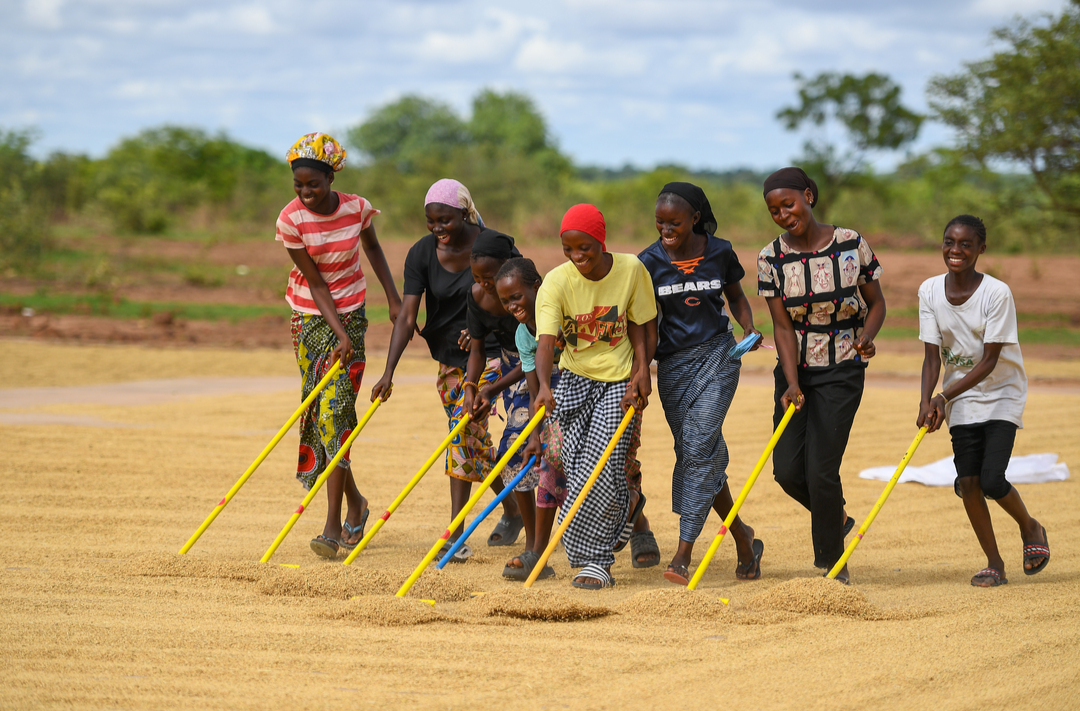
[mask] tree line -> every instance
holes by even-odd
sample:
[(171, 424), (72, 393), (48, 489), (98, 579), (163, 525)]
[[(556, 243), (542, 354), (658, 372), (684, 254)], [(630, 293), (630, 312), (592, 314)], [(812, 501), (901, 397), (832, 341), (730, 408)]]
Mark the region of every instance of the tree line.
[[(784, 129), (806, 133), (803, 154), (793, 158), (822, 186), (821, 216), (911, 246), (936, 243), (942, 224), (959, 211), (978, 214), (988, 222), (996, 239), (1008, 249), (1080, 247), (1080, 0), (1073, 0), (1060, 15), (1018, 20), (992, 33), (1000, 50), (953, 75), (934, 77), (927, 90), (931, 112), (926, 117), (902, 105), (900, 87), (885, 75), (824, 73), (810, 78), (796, 74), (797, 100), (775, 116)], [(424, 231), (421, 197), (435, 179), (452, 176), (469, 186), (487, 222), (524, 238), (555, 238), (563, 209), (574, 202), (590, 201), (602, 206), (615, 240), (652, 239), (652, 205), (658, 188), (670, 180), (691, 180), (706, 189), (721, 220), (720, 235), (741, 243), (756, 243), (775, 229), (760, 201), (761, 176), (751, 171), (709, 172), (669, 164), (651, 170), (580, 167), (560, 150), (535, 102), (522, 93), (483, 90), (474, 97), (468, 117), (439, 101), (413, 94), (383, 106), (341, 136), (350, 152), (349, 167), (337, 177), (337, 189), (363, 194), (384, 212), (378, 227), (388, 237), (416, 237)], [(292, 194), (288, 167), (279, 156), (197, 128), (161, 125), (122, 140), (99, 159), (59, 151), (40, 161), (32, 157), (33, 130), (0, 130), (0, 256), (9, 269), (32, 261), (50, 246), (50, 225), (61, 220), (91, 221), (128, 234), (159, 234), (194, 224), (223, 233), (267, 231)], [(869, 166), (875, 157), (909, 148), (928, 118), (955, 129), (956, 144), (907, 157), (891, 174), (875, 174)]]

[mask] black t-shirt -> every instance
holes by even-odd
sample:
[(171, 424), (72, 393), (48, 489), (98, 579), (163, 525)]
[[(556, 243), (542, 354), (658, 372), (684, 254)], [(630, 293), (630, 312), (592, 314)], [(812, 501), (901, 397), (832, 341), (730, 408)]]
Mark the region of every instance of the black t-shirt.
[[(458, 272), (450, 272), (439, 263), (437, 255), (437, 238), (429, 233), (414, 244), (407, 254), (404, 267), (404, 295), (424, 295), (426, 315), (425, 324), (420, 333), (427, 343), (432, 357), (440, 363), (463, 369), (467, 367), (468, 352), (460, 348), (458, 341), (461, 331), (467, 328), (467, 298), (474, 282), (470, 267)], [(486, 341), (486, 351), (489, 358), (499, 357), (500, 345), (492, 334)]]
[(655, 357), (659, 360), (680, 350), (700, 344), (719, 334), (732, 330), (732, 325), (724, 309), (723, 289), (726, 285), (740, 282), (745, 273), (729, 241), (709, 235), (702, 258), (672, 262), (659, 239), (639, 254), (639, 258), (651, 275), (658, 308), (658, 342)]
[[(467, 298), (467, 322), (470, 335), (475, 339), (487, 338), (493, 334), (500, 348), (515, 354), (518, 352), (515, 338), (519, 323), (515, 317), (509, 314), (502, 316), (493, 315), (481, 308), (474, 298), (470, 289)], [(490, 357), (490, 343), (488, 353)]]

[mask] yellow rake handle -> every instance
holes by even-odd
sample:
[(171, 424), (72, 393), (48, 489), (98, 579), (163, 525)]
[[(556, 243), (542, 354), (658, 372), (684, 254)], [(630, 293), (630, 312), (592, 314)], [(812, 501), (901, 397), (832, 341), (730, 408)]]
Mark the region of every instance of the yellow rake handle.
[(873, 508), (851, 542), (847, 547), (841, 557), (825, 577), (832, 579), (842, 570), (874, 520), (895, 486), (906, 467), (918, 448), (923, 438), (928, 433), (928, 428), (924, 426), (920, 429)]
[(449, 525), (444, 533), (435, 543), (421, 562), (397, 592), (395, 597), (404, 597), (437, 555), (442, 546), (449, 538), (452, 532), (458, 528), (482, 496), (491, 485), (517, 451), (528, 439), (532, 432), (544, 417), (545, 408), (541, 406), (504, 455), (481, 484), (479, 488)]
[(524, 584), (526, 588), (531, 587), (543, 569), (558, 543), (570, 524), (610, 457), (614, 449), (636, 412), (635, 408), (631, 405), (626, 412), (616, 431), (590, 475), (583, 485), (581, 489), (556, 532), (551, 538), (547, 547)]
[(381, 528), (442, 454), (467, 425), (472, 418), (468, 413), (459, 422), (450, 432), (437, 449), (426, 461), (408, 483), (402, 491), (356, 546), (343, 562), (344, 565), (351, 565), (358, 554), (362, 552)]
[(716, 552), (720, 544), (737, 515), (755, 482), (768, 460), (772, 452), (795, 412), (795, 404), (789, 404), (787, 410), (766, 446), (766, 447), (724, 521), (718, 533), (710, 545), (706, 553), (688, 584), (688, 589), (695, 590)]
[(341, 364), (338, 360), (319, 382), (312, 391), (257, 457), (180, 550), (178, 554), (186, 554), (246, 482), (299, 418), (315, 400), (319, 394), (338, 373), (341, 368)]
[(356, 427), (342, 445), (336, 454), (316, 480), (296, 511), (292, 515), (289, 520), (260, 560), (263, 564), (268, 562), (325, 482), (349, 449), (356, 438), (381, 404), (383, 399), (379, 398), (374, 401)]

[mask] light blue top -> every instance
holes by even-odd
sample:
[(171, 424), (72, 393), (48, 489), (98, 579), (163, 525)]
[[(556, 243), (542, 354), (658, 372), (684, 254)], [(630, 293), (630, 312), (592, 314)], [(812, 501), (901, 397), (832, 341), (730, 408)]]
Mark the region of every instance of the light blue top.
[[(535, 371), (535, 355), (537, 351), (539, 341), (537, 336), (530, 332), (526, 324), (520, 322), (515, 333), (515, 338), (522, 371), (526, 373)], [(554, 356), (555, 363), (559, 363), (558, 362), (562, 349), (556, 346)]]

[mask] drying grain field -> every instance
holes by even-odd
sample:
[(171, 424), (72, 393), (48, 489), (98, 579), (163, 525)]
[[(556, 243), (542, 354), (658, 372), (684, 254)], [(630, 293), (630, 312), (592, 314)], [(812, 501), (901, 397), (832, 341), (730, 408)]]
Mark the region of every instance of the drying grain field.
[[(288, 351), (99, 347), (0, 341), (0, 469), (5, 495), (0, 503), (0, 708), (397, 708), (902, 709), (1074, 709), (1080, 686), (1080, 487), (1075, 481), (1021, 487), (1025, 501), (1047, 529), (1054, 559), (1035, 578), (1022, 575), (1019, 535), (1001, 511), (992, 508), (1010, 583), (996, 590), (973, 589), (967, 581), (984, 563), (959, 501), (949, 490), (900, 485), (852, 560), (853, 589), (813, 579), (808, 515), (785, 497), (765, 470), (743, 512), (765, 545), (761, 581), (736, 582), (734, 546), (726, 540), (697, 594), (674, 589), (654, 569), (634, 570), (623, 552), (613, 570), (618, 587), (596, 593), (573, 590), (562, 551), (554, 556), (557, 578), (539, 583), (531, 596), (499, 577), (504, 561), (519, 548), (487, 548), (485, 523), (472, 561), (424, 576), (409, 600), (389, 597), (446, 526), (449, 504), (445, 476), (433, 470), (350, 569), (317, 559), (307, 550), (326, 508), (321, 494), (267, 566), (256, 562), (304, 495), (293, 477), (297, 439), (290, 433), (186, 558), (175, 552), (296, 406), (295, 366)], [(406, 358), (392, 399), (380, 410), (354, 446), (361, 488), (378, 514), (445, 434), (429, 360)], [(897, 462), (915, 433), (917, 358), (885, 353), (874, 365), (843, 471), (849, 511), (861, 521), (883, 484), (857, 479), (860, 468)], [(1075, 362), (1032, 362), (1033, 389), (1015, 453), (1058, 452), (1076, 471), (1080, 464), (1080, 370)], [(770, 432), (767, 354), (754, 354), (727, 421), (732, 481), (741, 487)], [(642, 457), (649, 516), (666, 560), (674, 550), (678, 521), (670, 511), (671, 439), (656, 401), (645, 414)], [(946, 433), (928, 437), (914, 461), (927, 463), (950, 453)], [(382, 364), (372, 361), (365, 381), (377, 379)]]

